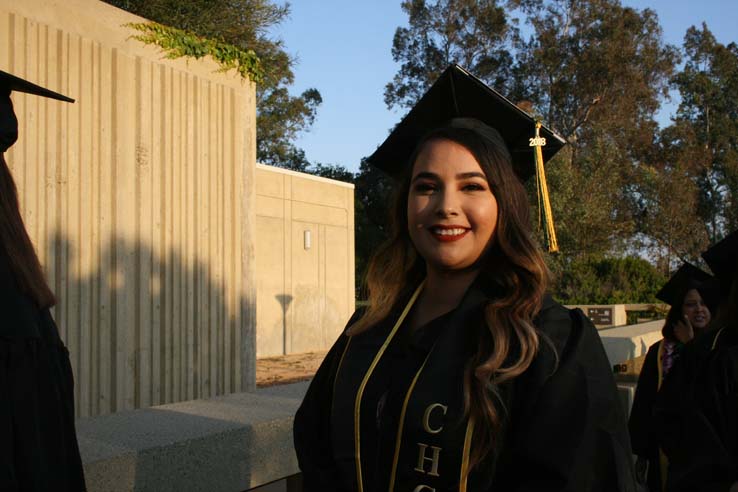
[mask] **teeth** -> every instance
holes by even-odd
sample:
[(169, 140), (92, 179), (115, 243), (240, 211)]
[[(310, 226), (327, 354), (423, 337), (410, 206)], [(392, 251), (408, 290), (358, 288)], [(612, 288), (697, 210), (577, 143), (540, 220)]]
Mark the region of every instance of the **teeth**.
[(460, 235), (464, 233), (466, 229), (460, 228), (450, 229), (446, 229), (434, 228), (433, 231), (434, 234), (449, 236), (456, 235)]

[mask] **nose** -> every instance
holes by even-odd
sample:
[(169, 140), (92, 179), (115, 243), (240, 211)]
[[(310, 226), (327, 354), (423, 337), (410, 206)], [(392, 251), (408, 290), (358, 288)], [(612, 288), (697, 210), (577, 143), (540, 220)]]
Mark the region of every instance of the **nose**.
[(435, 212), (438, 217), (445, 217), (456, 216), (459, 212), (459, 207), (456, 195), (453, 191), (447, 188), (437, 194), (436, 210)]

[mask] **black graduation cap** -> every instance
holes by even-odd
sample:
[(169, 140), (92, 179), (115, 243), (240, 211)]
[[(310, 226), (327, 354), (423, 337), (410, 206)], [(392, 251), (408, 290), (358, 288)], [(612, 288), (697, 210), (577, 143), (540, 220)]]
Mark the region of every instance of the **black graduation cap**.
[(720, 279), (724, 286), (729, 286), (738, 273), (738, 230), (736, 230), (701, 254), (703, 258), (717, 278)]
[(695, 266), (685, 261), (679, 268), (659, 291), (656, 295), (656, 298), (663, 301), (671, 306), (680, 305), (682, 302), (687, 291), (694, 288), (698, 290), (709, 307), (716, 294), (716, 287), (714, 277)]
[[(499, 93), (458, 65), (450, 65), (378, 148), (368, 159), (369, 163), (379, 168), (395, 178), (401, 175), (420, 139), (431, 130), (445, 125), (455, 118), (473, 118), (497, 130), (505, 142), (511, 154), (514, 168), (519, 178), (524, 182), (535, 174), (534, 147), (530, 147), (530, 139), (536, 136), (536, 120)], [(545, 139), (546, 143), (542, 150), (544, 162), (549, 159), (566, 144), (565, 140), (546, 127), (541, 125), (539, 136)]]
[(73, 103), (73, 99), (42, 87), (8, 73), (0, 70), (0, 153), (3, 153), (14, 144), (18, 136), (18, 122), (14, 112), (10, 95), (12, 91), (22, 92)]

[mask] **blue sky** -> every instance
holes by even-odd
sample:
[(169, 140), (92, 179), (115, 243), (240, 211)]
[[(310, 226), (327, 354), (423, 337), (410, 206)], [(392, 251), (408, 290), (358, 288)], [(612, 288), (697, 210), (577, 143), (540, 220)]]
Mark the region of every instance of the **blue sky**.
[[(291, 5), (291, 18), (272, 32), (284, 40), (287, 51), (296, 57), (295, 80), (291, 92), (298, 94), (308, 87), (316, 87), (324, 98), (313, 127), (299, 138), (296, 144), (305, 150), (307, 158), (312, 162), (341, 165), (355, 172), (361, 158), (370, 154), (385, 138), (388, 131), (405, 114), (400, 110), (389, 111), (383, 101), (384, 86), (392, 79), (398, 68), (391, 56), (392, 39), (396, 28), (408, 22), (400, 7), (400, 0), (292, 0)], [(738, 0), (621, 0), (623, 4), (640, 9), (650, 8), (658, 14), (665, 42), (680, 46), (687, 28), (705, 22), (720, 43), (738, 41), (734, 26), (738, 18)], [(667, 123), (674, 104), (664, 108), (659, 120)]]

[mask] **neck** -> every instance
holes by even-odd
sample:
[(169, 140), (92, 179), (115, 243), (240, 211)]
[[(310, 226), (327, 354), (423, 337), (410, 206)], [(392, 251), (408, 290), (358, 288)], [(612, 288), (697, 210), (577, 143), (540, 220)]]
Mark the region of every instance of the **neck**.
[(465, 293), (478, 275), (479, 270), (472, 270), (460, 272), (447, 272), (428, 269), (428, 270), (422, 294), (424, 304), (442, 307), (446, 310), (454, 309), (460, 302)]

